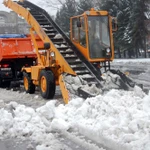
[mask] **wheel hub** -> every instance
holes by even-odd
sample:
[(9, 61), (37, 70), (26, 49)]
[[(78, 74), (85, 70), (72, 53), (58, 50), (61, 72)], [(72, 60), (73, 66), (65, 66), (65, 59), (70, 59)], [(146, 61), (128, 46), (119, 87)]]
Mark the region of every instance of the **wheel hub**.
[(46, 91), (47, 87), (46, 89), (47, 85), (46, 78), (43, 76), (42, 75), (41, 82), (41, 88), (42, 92), (46, 92)]
[(24, 78), (24, 85), (26, 92), (28, 89), (28, 84), (29, 86), (28, 80), (25, 76)]

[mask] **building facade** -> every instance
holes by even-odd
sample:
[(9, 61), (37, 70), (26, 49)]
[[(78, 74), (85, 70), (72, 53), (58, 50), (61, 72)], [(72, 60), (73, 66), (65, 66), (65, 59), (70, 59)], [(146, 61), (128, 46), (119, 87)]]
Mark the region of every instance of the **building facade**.
[(29, 27), (25, 20), (20, 17), (14, 12), (11, 11), (11, 12), (0, 11), (0, 34), (25, 34), (29, 33)]

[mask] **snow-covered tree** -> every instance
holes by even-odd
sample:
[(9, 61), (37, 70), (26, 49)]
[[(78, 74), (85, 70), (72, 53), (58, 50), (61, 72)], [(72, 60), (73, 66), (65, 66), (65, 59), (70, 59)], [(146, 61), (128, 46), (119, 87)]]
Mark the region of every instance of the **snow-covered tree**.
[(144, 50), (145, 54), (144, 56), (146, 57), (146, 40), (147, 30), (145, 24), (146, 17), (145, 14), (147, 7), (146, 9), (147, 5), (146, 4), (147, 0), (135, 0), (137, 1), (132, 0), (132, 5), (134, 6), (131, 10), (131, 14), (130, 18), (129, 29), (131, 32), (129, 33), (129, 37), (130, 36), (132, 40), (131, 43), (133, 45), (133, 49), (135, 49), (135, 53), (137, 58), (141, 53), (142, 51), (142, 54)]
[(63, 3), (61, 8), (57, 13), (56, 17), (56, 21), (65, 32), (69, 32), (69, 20), (71, 16), (82, 14), (85, 10), (88, 10), (93, 7), (100, 10), (105, 10), (109, 11), (110, 15), (116, 17), (117, 17), (118, 26), (118, 30), (115, 34), (114, 32), (115, 49), (118, 50), (118, 53), (128, 52), (128, 56), (131, 57), (138, 57), (141, 51), (144, 50), (145, 52), (145, 57), (146, 55), (145, 40), (147, 32), (146, 28), (145, 27), (145, 12), (147, 11), (146, 4), (147, 4), (149, 0), (97, 0), (92, 0), (94, 1), (88, 0), (80, 0), (77, 2), (74, 0), (65, 0), (65, 3)]
[[(145, 39), (147, 31), (146, 32), (145, 23), (145, 16), (144, 14), (146, 10), (146, 3), (149, 1), (147, 0), (106, 0), (102, 0), (101, 10), (102, 9), (108, 10), (111, 15), (117, 17), (118, 25), (118, 30), (115, 34), (115, 47), (123, 52), (127, 51), (129, 56), (130, 57), (134, 56), (138, 57), (138, 54), (139, 56), (141, 50), (145, 50)], [(145, 55), (146, 57), (146, 52)]]
[(78, 5), (78, 13), (79, 15), (83, 13), (85, 11), (90, 10), (93, 6), (94, 8), (94, 3), (90, 0), (79, 0)]
[(76, 11), (76, 1), (74, 0), (66, 0), (62, 5), (59, 11), (57, 11), (56, 18), (55, 20), (58, 25), (66, 32), (69, 32), (70, 24), (69, 26), (70, 22), (70, 17), (74, 16), (74, 14), (75, 16), (77, 12)]

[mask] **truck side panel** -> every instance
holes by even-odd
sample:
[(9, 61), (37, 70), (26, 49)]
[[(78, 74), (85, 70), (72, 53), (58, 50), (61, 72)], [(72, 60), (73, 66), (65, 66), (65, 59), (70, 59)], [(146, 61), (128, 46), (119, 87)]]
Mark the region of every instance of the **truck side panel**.
[(29, 58), (36, 57), (35, 51), (30, 38), (10, 38), (6, 39), (0, 39), (0, 61), (4, 60), (5, 59), (21, 58), (25, 58), (25, 57)]

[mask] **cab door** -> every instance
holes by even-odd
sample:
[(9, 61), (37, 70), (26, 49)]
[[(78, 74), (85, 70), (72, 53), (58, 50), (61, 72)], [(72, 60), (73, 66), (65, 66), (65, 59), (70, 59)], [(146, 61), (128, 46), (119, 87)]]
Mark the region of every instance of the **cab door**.
[(83, 16), (77, 16), (79, 17), (75, 17), (71, 18), (71, 39), (75, 46), (81, 51), (84, 56), (88, 59), (89, 55), (88, 57), (88, 45), (87, 47), (88, 43), (87, 45), (88, 40), (87, 31), (86, 22), (85, 24), (86, 20), (84, 19), (87, 19)]

